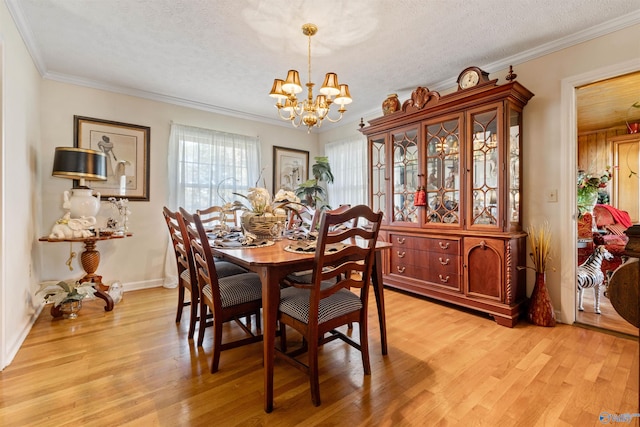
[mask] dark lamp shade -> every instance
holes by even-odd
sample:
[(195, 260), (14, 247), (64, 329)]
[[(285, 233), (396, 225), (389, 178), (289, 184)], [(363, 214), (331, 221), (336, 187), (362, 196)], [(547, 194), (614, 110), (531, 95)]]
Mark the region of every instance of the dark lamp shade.
[(56, 147), (55, 151), (52, 175), (58, 177), (73, 179), (84, 180), (103, 181), (107, 179), (106, 172), (106, 156), (103, 152), (87, 149), (72, 147)]

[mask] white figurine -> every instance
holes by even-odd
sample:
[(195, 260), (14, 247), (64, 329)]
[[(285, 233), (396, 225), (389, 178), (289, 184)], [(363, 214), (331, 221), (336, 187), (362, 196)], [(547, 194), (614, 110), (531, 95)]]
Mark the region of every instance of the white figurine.
[(63, 217), (57, 220), (48, 238), (55, 239), (85, 238), (93, 236), (92, 230), (97, 222), (95, 217), (91, 217), (71, 218), (69, 212), (66, 212)]

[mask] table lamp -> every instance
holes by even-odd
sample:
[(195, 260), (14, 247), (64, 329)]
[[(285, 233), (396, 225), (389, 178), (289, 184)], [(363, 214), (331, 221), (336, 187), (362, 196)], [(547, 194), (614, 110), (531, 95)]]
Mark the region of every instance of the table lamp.
[(85, 185), (85, 181), (103, 181), (107, 179), (106, 172), (106, 155), (101, 152), (88, 149), (72, 147), (56, 147), (55, 151), (52, 176), (65, 178), (79, 180), (79, 186), (71, 189), (71, 196), (69, 199), (70, 218), (93, 217), (97, 216), (100, 206), (100, 196), (98, 192), (97, 198), (92, 196), (92, 189)]

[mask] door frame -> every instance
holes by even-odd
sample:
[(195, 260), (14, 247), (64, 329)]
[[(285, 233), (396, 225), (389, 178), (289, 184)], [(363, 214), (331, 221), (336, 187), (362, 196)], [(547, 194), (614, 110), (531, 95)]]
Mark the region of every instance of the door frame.
[(562, 266), (561, 273), (561, 290), (560, 321), (572, 325), (576, 320), (576, 310), (577, 226), (576, 184), (577, 174), (577, 114), (576, 89), (581, 86), (625, 74), (640, 70), (640, 57), (628, 61), (604, 67), (585, 73), (561, 79), (561, 150), (562, 164), (567, 165), (565, 173), (561, 175), (561, 190), (563, 194), (560, 198), (561, 228), (561, 242), (567, 242), (568, 247), (563, 248), (561, 243), (560, 260)]

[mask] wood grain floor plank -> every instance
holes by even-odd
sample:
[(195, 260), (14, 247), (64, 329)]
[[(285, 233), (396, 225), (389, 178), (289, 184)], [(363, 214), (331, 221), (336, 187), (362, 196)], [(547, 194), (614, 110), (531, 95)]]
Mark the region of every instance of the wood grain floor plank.
[[(512, 329), (499, 326), (490, 318), (393, 291), (386, 291), (389, 356), (380, 355), (379, 333), (373, 297), (369, 317), (372, 376), (363, 375), (359, 352), (335, 340), (320, 351), (321, 407), (312, 406), (307, 376), (276, 359), (274, 383), (274, 413), (263, 413), (262, 346), (261, 342), (222, 353), (219, 373), (210, 374), (211, 335), (208, 331), (202, 348), (187, 339), (187, 323), (174, 324), (176, 291), (162, 288), (127, 293), (112, 312), (104, 312), (102, 301), (86, 301), (77, 320), (52, 319), (45, 308), (12, 363), (0, 375), (0, 425), (7, 426), (230, 426), (262, 425), (275, 426), (305, 425), (340, 426), (572, 426), (601, 425), (598, 416), (604, 411), (615, 414), (638, 412), (638, 341), (631, 338), (568, 325), (545, 329), (522, 322)], [(225, 336), (241, 336), (240, 327), (225, 324)], [(290, 334), (291, 343), (300, 339), (294, 333)], [(636, 417), (628, 425), (639, 426)], [(357, 336), (357, 325), (350, 334)]]

